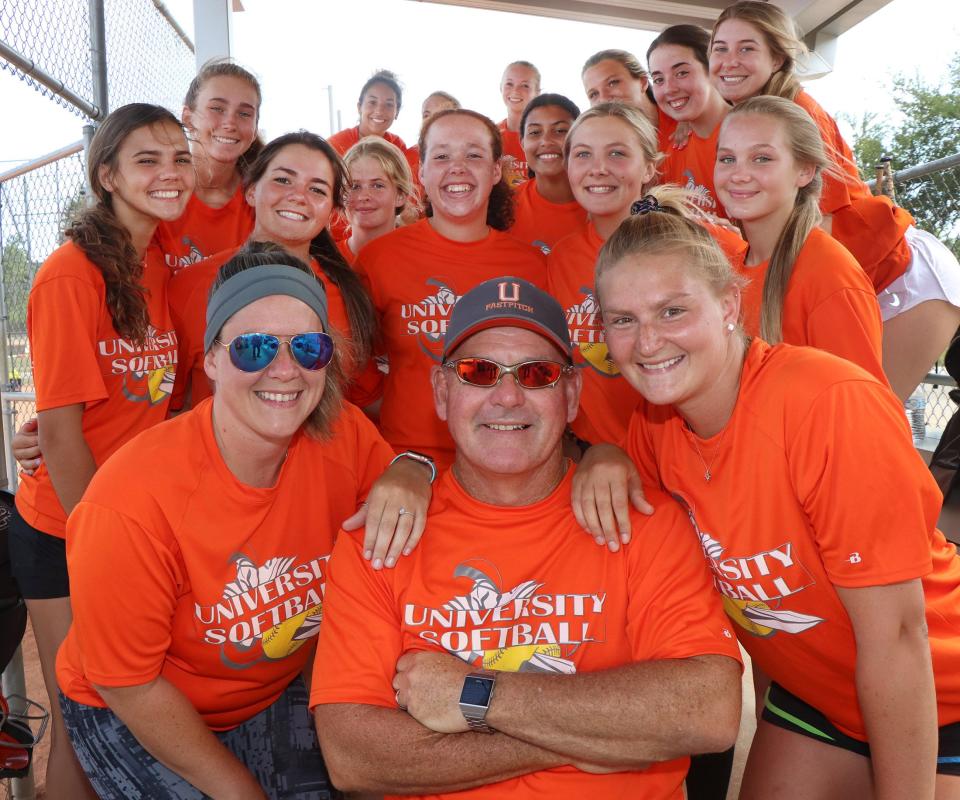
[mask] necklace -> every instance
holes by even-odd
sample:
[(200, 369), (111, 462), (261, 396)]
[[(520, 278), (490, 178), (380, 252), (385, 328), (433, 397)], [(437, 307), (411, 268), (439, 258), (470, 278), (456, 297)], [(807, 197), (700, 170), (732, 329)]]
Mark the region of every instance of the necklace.
[(727, 427), (725, 427), (719, 439), (715, 450), (709, 464), (705, 461), (695, 438), (693, 441), (693, 445), (700, 461), (704, 468), (704, 478), (705, 482), (709, 483), (712, 477), (711, 469), (719, 454), (727, 429)]

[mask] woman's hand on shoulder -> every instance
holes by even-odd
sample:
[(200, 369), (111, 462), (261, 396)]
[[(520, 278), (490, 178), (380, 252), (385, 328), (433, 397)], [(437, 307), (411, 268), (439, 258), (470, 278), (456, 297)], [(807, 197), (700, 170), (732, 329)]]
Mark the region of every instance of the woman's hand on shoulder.
[(631, 503), (639, 512), (649, 515), (655, 510), (645, 499), (639, 472), (627, 454), (619, 447), (609, 444), (600, 444), (589, 447), (574, 474), (571, 500), (574, 513), (579, 524), (594, 537), (599, 545), (605, 544), (614, 552), (630, 541), (630, 508)]
[(428, 467), (409, 458), (401, 458), (389, 466), (374, 484), (366, 500), (355, 514), (343, 523), (344, 530), (353, 530), (365, 525), (363, 548), (364, 557), (371, 561), (374, 569), (395, 566), (400, 555), (409, 555), (419, 542), (422, 535), (432, 494), (430, 479), (431, 472)]

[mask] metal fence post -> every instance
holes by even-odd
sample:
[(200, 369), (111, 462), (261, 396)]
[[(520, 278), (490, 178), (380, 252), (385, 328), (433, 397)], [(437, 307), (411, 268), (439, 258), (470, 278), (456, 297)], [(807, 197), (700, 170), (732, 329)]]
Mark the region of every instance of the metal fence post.
[(101, 111), (101, 119), (105, 117), (109, 111), (107, 61), (106, 46), (106, 31), (103, 0), (89, 0), (89, 19), (92, 86), (95, 103)]

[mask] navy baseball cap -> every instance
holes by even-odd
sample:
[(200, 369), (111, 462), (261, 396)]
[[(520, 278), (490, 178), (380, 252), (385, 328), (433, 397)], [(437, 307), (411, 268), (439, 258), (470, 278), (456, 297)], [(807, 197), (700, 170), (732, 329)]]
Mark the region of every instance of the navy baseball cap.
[(556, 299), (528, 281), (518, 277), (506, 276), (484, 281), (463, 295), (454, 307), (445, 333), (443, 359), (447, 358), (465, 339), (483, 330), (496, 327), (515, 327), (527, 329), (539, 334), (559, 347), (568, 359), (572, 359), (572, 350), (564, 310)]

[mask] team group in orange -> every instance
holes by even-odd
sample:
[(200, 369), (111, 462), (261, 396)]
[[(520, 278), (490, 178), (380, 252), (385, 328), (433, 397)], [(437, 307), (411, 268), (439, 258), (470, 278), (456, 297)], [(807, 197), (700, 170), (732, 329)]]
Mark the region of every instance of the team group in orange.
[(439, 89), (424, 100), (420, 140), (411, 148), (389, 130), (401, 108), (403, 89), (393, 72), (375, 72), (358, 96), (359, 124), (325, 139), (306, 130), (259, 140), (260, 85), (247, 69), (226, 60), (207, 63), (188, 87), (181, 117), (141, 102), (115, 109), (100, 125), (87, 153), (92, 200), (35, 276), (27, 319), (38, 415), (14, 440), (22, 470), (10, 535), (11, 564), (29, 610), (53, 716), (48, 798), (336, 798), (354, 792), (394, 797), (725, 799), (740, 720), (742, 651), (750, 654), (758, 719), (739, 791), (742, 799), (960, 798), (960, 557), (936, 526), (943, 498), (911, 440), (903, 405), (960, 326), (960, 266), (950, 251), (886, 197), (870, 194), (836, 125), (796, 77), (804, 48), (790, 18), (773, 3), (739, 0), (721, 13), (712, 32), (685, 24), (664, 29), (641, 60), (621, 49), (597, 52), (581, 68), (587, 107), (541, 89), (541, 73), (527, 60), (508, 64), (500, 81), (507, 117), (498, 124)]

